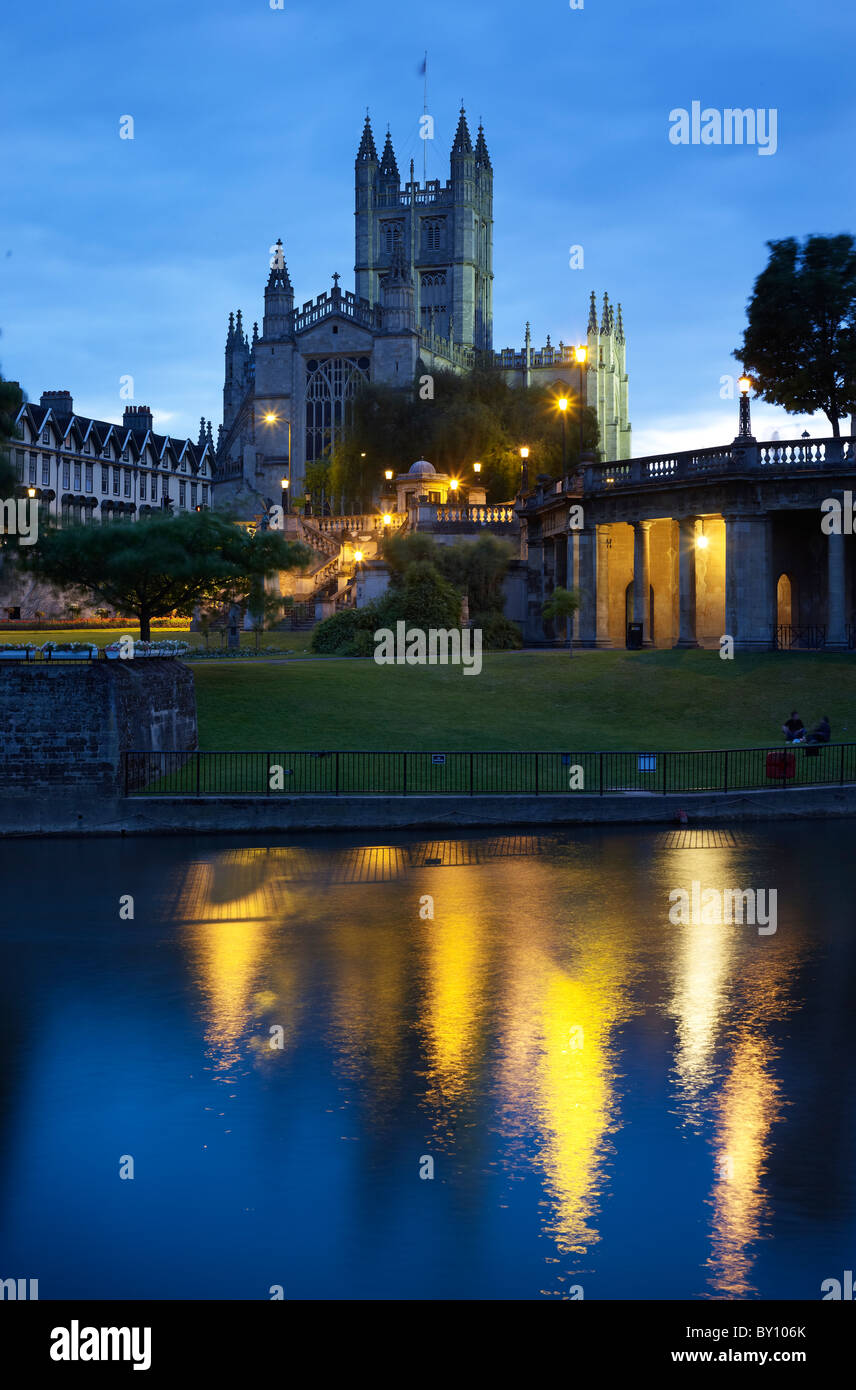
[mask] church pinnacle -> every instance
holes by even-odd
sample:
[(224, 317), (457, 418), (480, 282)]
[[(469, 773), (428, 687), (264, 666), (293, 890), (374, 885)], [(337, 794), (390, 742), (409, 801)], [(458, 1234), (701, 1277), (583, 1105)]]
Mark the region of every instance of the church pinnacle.
[(611, 331), (612, 327), (611, 318), (611, 309), (609, 303), (608, 294), (604, 291), (600, 330), (600, 334), (604, 336), (608, 335)]
[(473, 154), (473, 149), (466, 119), (465, 110), (462, 102), (460, 110), (460, 117), (451, 153), (453, 157), (457, 155), (469, 155)]
[(399, 172), (389, 130), (388, 128), (380, 166), (380, 174), (381, 178), (385, 178), (394, 179), (397, 183), (399, 180)]
[(367, 111), (360, 145), (356, 159), (357, 164), (369, 162), (377, 163), (377, 153), (375, 145), (369, 116)]
[(595, 291), (591, 291), (588, 324), (588, 332), (596, 334), (598, 330), (596, 299)]
[(482, 125), (480, 121), (478, 128), (477, 140), (475, 148), (476, 164), (476, 168), (485, 168), (489, 170), (492, 168), (489, 153), (487, 148)]

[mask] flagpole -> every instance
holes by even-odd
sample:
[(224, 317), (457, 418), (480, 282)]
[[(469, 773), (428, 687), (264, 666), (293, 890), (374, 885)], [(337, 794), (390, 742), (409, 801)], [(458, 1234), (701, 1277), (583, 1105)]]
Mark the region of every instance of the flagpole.
[[(423, 62), (424, 76), (423, 115), (427, 114), (427, 51), (426, 49)], [(427, 140), (423, 140), (423, 187), (427, 181)]]

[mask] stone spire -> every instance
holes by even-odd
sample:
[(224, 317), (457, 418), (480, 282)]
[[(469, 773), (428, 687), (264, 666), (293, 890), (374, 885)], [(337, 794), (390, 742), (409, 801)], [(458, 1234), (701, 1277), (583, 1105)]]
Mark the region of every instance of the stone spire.
[(234, 313), (230, 311), (229, 318), (229, 323), (227, 333), (227, 338), (226, 345), (227, 351), (232, 345), (235, 331), (234, 320)]
[(601, 336), (608, 336), (611, 330), (610, 319), (610, 309), (608, 295), (605, 291), (604, 293), (600, 329)]
[(210, 418), (207, 423), (206, 436), (206, 442), (210, 450), (213, 452), (214, 446), (212, 423)]
[(451, 153), (452, 157), (470, 155), (474, 154), (465, 114), (463, 103), (460, 110), (459, 121)]
[(197, 446), (200, 450), (204, 448), (206, 435), (205, 434), (205, 430), (206, 422), (204, 417), (200, 417), (199, 428), (199, 432)]
[(388, 128), (379, 171), (381, 179), (394, 180), (397, 184), (400, 180), (399, 172), (389, 130)]
[(367, 112), (360, 145), (356, 159), (356, 164), (372, 162), (377, 163), (377, 153), (373, 137), (369, 116)]
[(621, 304), (619, 303), (617, 307), (617, 322), (615, 335), (617, 343), (623, 343), (625, 339)]
[(595, 292), (591, 291), (588, 323), (587, 328), (589, 333), (597, 333), (598, 324)]
[(290, 318), (294, 305), (294, 294), (283, 252), (283, 242), (279, 238), (276, 243), (268, 281), (264, 292), (265, 304), (262, 329), (264, 339), (280, 339), (287, 335), (290, 330)]
[(480, 121), (478, 129), (477, 140), (475, 148), (476, 168), (492, 169), (489, 153), (487, 148), (482, 125)]
[(258, 342), (259, 333), (258, 335), (258, 325), (257, 321), (253, 323), (252, 344), (252, 348), (254, 352)]

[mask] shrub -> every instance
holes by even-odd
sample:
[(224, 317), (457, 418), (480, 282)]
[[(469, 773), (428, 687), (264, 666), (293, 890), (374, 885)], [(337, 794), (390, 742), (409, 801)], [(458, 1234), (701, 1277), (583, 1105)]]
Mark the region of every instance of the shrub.
[(521, 649), (523, 645), (522, 633), (518, 625), (501, 614), (490, 612), (473, 617), (473, 627), (482, 629), (482, 642), (484, 650), (514, 650)]
[(350, 654), (342, 651), (353, 643), (355, 634), (361, 625), (360, 620), (365, 610), (346, 608), (325, 619), (313, 630), (310, 645), (312, 651), (321, 654)]

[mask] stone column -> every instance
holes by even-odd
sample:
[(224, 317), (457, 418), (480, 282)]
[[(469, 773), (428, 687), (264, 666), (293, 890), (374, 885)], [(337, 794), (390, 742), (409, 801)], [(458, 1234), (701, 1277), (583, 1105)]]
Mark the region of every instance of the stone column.
[(678, 592), (679, 602), (679, 634), (676, 648), (694, 648), (698, 646), (696, 631), (696, 559), (695, 540), (697, 516), (679, 518)]
[(610, 600), (609, 573), (609, 553), (611, 546), (611, 527), (600, 526), (596, 528), (597, 538), (597, 612), (596, 616), (597, 636), (597, 647), (606, 648), (611, 646), (609, 630)]
[(826, 640), (825, 650), (847, 650), (846, 618), (845, 541), (843, 530), (841, 534), (830, 534), (826, 537), (828, 549), (827, 561), (828, 579)]
[(597, 645), (597, 614), (598, 594), (597, 583), (596, 528), (591, 527), (583, 529), (575, 533), (577, 545), (577, 584), (579, 588), (581, 601), (578, 617), (578, 642), (580, 646), (590, 648)]
[(735, 651), (770, 650), (774, 643), (776, 604), (775, 586), (772, 578), (771, 531), (769, 514), (732, 514), (724, 517), (726, 532), (725, 561), (725, 600), (726, 634), (733, 638)]
[(649, 535), (652, 522), (648, 520), (634, 522), (634, 578), (633, 601), (633, 622), (643, 624), (643, 646), (648, 647), (652, 645), (650, 630), (650, 583), (649, 560)]

